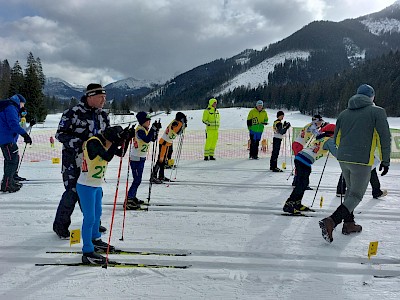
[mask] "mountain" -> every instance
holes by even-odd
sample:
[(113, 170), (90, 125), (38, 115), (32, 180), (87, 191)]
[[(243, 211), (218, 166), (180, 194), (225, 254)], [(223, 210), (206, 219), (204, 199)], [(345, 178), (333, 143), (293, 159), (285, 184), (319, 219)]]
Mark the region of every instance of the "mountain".
[[(125, 99), (126, 96), (139, 96), (147, 93), (151, 90), (155, 88), (160, 83), (151, 82), (143, 80), (139, 80), (134, 78), (127, 78), (107, 85), (104, 87), (107, 92), (107, 98), (111, 100), (112, 99), (120, 100)], [(44, 88), (44, 95), (54, 96), (60, 100), (69, 100), (73, 97), (79, 99), (80, 99), (84, 92), (86, 87), (73, 86), (67, 82), (59, 78), (50, 77), (46, 78), (46, 82)]]
[(85, 89), (84, 87), (75, 87), (60, 78), (48, 77), (46, 80), (43, 92), (44, 92), (45, 95), (53, 96), (60, 100), (69, 100), (73, 97), (77, 99), (80, 99)]
[(128, 96), (138, 96), (146, 94), (153, 89), (159, 85), (159, 83), (151, 82), (144, 80), (139, 80), (132, 77), (126, 79), (120, 80), (109, 84), (104, 87), (107, 92), (107, 98), (111, 100), (112, 99), (121, 100)]
[[(240, 86), (251, 88), (268, 84), (277, 85), (284, 85), (291, 82), (296, 82), (308, 84), (357, 67), (366, 61), (379, 57), (384, 54), (400, 49), (400, 2), (398, 1), (379, 12), (352, 19), (347, 19), (341, 22), (319, 21), (312, 22), (286, 38), (259, 51), (253, 50), (246, 50), (236, 56), (226, 59), (219, 59), (195, 68), (176, 77), (144, 97), (143, 100), (148, 103), (157, 103), (161, 106), (176, 108), (191, 108), (204, 107), (210, 97), (216, 96), (221, 100), (220, 104), (224, 105), (224, 96)], [(250, 99), (235, 99), (236, 104)]]

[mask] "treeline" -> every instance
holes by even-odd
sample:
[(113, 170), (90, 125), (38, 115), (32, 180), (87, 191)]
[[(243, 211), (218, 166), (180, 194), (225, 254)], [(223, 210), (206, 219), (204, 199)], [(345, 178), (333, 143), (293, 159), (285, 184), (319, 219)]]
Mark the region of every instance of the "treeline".
[(7, 98), (15, 94), (22, 94), (27, 100), (26, 107), (28, 112), (27, 119), (29, 122), (32, 118), (36, 118), (39, 122), (44, 121), (48, 113), (43, 92), (43, 88), (45, 83), (45, 79), (40, 58), (35, 59), (31, 51), (28, 55), (25, 69), (23, 70), (18, 60), (15, 62), (12, 68), (11, 68), (7, 59), (0, 62), (0, 98), (3, 99)]
[[(305, 114), (311, 115), (316, 113), (320, 113), (328, 117), (337, 117), (338, 114), (347, 107), (348, 100), (355, 92), (358, 86), (363, 83), (367, 83), (373, 86), (376, 92), (375, 104), (385, 108), (389, 116), (396, 117), (400, 117), (400, 101), (397, 99), (400, 94), (400, 54), (397, 50), (396, 52), (391, 52), (378, 58), (366, 61), (355, 68), (336, 73), (334, 76), (310, 83), (301, 82), (299, 75), (299, 80), (295, 80), (296, 76), (290, 76), (290, 74), (309, 72), (306, 66), (302, 66), (298, 61), (289, 62), (276, 66), (276, 73), (274, 72), (270, 75), (271, 81), (268, 85), (260, 85), (256, 88), (239, 87), (222, 97), (223, 103), (234, 103), (238, 105), (251, 103), (252, 106), (257, 99), (262, 99), (267, 106), (273, 108), (281, 108), (291, 110), (299, 110)], [(296, 70), (289, 71), (292, 67)], [(281, 71), (285, 68), (287, 72)]]

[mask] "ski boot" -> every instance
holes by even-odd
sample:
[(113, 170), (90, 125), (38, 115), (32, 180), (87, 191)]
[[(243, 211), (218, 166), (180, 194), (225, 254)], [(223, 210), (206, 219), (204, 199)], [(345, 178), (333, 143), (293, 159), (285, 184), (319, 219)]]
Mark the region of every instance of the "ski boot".
[(292, 201), (288, 199), (285, 203), (283, 209), (284, 212), (290, 214), (298, 214), (301, 212), (299, 211), (295, 208), (295, 203)]
[(93, 245), (96, 252), (106, 252), (109, 245), (109, 251), (110, 253), (115, 251), (115, 247), (111, 245), (107, 244), (109, 243), (103, 242), (100, 238), (93, 240), (92, 241)]
[(140, 209), (140, 204), (142, 204), (145, 202), (136, 198), (137, 197), (132, 198), (128, 197), (127, 200), (125, 208), (127, 210), (135, 210)]
[(375, 195), (373, 195), (374, 200), (375, 199), (378, 199), (383, 197), (387, 195), (388, 193), (388, 191), (386, 190), (381, 190), (381, 192), (379, 194)]
[(61, 227), (54, 224), (53, 225), (53, 230), (57, 235), (60, 239), (66, 240), (70, 238), (70, 233), (68, 229), (61, 228)]
[(83, 253), (82, 258), (82, 263), (87, 264), (100, 264), (102, 265), (106, 263), (106, 257), (103, 256), (95, 252), (89, 252), (87, 253)]
[(16, 172), (13, 177), (15, 181), (26, 181), (27, 179), (23, 177), (20, 177)]

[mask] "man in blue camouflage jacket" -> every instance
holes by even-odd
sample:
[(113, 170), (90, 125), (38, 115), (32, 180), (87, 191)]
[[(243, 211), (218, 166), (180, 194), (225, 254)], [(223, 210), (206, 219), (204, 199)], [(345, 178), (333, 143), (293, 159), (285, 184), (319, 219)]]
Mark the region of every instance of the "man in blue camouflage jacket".
[[(92, 83), (87, 86), (86, 94), (81, 99), (79, 104), (63, 112), (55, 138), (63, 144), (62, 153), (62, 173), (65, 190), (60, 201), (53, 225), (53, 230), (61, 239), (65, 239), (69, 238), (70, 234), (68, 229), (71, 222), (71, 217), (76, 203), (79, 199), (76, 189), (77, 180), (80, 175), (83, 151), (82, 146), (85, 141), (96, 134), (102, 133), (106, 128), (110, 126), (110, 121), (106, 112), (102, 110), (106, 100), (106, 92), (100, 84)], [(102, 225), (100, 231), (106, 230)]]

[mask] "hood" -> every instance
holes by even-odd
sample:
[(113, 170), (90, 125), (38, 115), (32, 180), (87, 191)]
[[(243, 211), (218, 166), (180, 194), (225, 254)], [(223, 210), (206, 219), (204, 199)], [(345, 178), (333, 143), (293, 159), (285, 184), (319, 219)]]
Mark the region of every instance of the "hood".
[(215, 98), (211, 98), (209, 101), (208, 108), (211, 108), (213, 104), (213, 103), (217, 103), (217, 100)]
[(368, 106), (372, 106), (373, 104), (373, 102), (371, 98), (367, 96), (360, 94), (356, 94), (349, 99), (348, 104), (348, 109), (354, 110), (355, 109), (359, 109)]
[(19, 94), (14, 94), (16, 95), (11, 96), (9, 99), (15, 103), (19, 108), (20, 106), (21, 101), (22, 103), (26, 103), (26, 100), (23, 96)]

